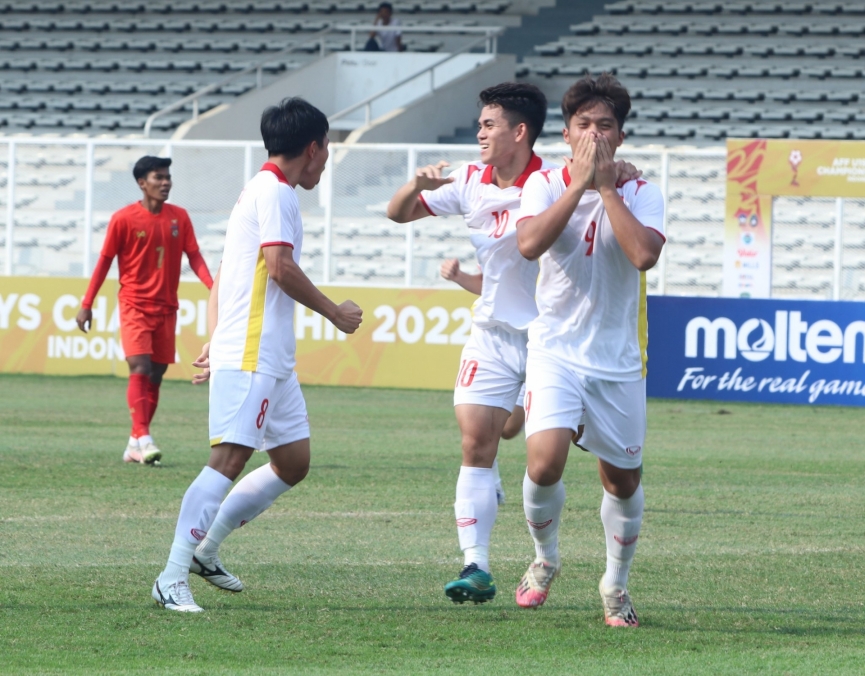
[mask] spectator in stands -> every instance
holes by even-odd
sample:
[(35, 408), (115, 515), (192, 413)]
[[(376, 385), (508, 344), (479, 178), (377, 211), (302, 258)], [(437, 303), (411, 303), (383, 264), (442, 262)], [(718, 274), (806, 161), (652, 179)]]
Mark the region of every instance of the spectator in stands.
[(130, 372), (127, 397), (133, 428), (123, 458), (127, 462), (157, 465), (162, 454), (150, 434), (150, 425), (157, 407), (161, 382), (169, 364), (175, 362), (175, 332), (178, 304), (177, 292), (181, 271), (182, 254), (186, 254), (190, 267), (209, 290), (213, 283), (205, 261), (200, 252), (189, 216), (184, 209), (166, 202), (171, 188), (170, 158), (146, 156), (138, 160), (133, 169), (133, 175), (142, 193), (142, 199), (114, 213), (110, 221), (100, 256), (77, 316), (77, 326), (86, 333), (93, 318), (92, 306), (115, 257), (118, 261), (120, 289), (118, 293), (121, 341)]
[[(401, 42), (401, 31), (389, 30), (387, 31), (375, 31), (371, 32), (365, 47), (365, 51), (376, 51), (397, 52), (404, 51), (404, 47)], [(382, 2), (379, 6), (374, 25), (398, 27), (400, 23), (398, 19), (393, 18), (393, 5), (389, 2)]]

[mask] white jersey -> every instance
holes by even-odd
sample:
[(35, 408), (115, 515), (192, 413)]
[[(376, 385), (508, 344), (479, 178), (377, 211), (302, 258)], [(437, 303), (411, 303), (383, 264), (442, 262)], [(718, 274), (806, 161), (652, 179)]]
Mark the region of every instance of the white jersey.
[(535, 301), (535, 288), (538, 276), (538, 263), (526, 260), (519, 252), (516, 237), (516, 227), (524, 184), (533, 172), (555, 167), (533, 154), (525, 170), (513, 186), (501, 189), (493, 183), (493, 167), (476, 162), (465, 165), (452, 174), (454, 181), (433, 191), (423, 191), (419, 197), (431, 215), (462, 215), (465, 219), (483, 276), (481, 296), (474, 306), (474, 324), (481, 328), (499, 327), (512, 332), (525, 332), (537, 313)]
[[(541, 257), (536, 299), (540, 315), (529, 328), (529, 350), (540, 350), (568, 363), (579, 373), (605, 380), (618, 381), (638, 380), (645, 376), (647, 333), (645, 273), (641, 273), (628, 259), (617, 242), (599, 192), (587, 189), (561, 235)], [(643, 180), (633, 180), (617, 190), (635, 218), (664, 237), (663, 226), (664, 203), (660, 188)], [(570, 181), (566, 167), (550, 171), (539, 172), (530, 177), (523, 192), (521, 219), (535, 216), (546, 210), (561, 197)]]
[(268, 162), (246, 185), (231, 213), (227, 229), (218, 290), (218, 324), (211, 341), (210, 358), (212, 370), (237, 370), (259, 372), (278, 378), (288, 378), (294, 370), (296, 348), (293, 323), (295, 303), (269, 276), (264, 259), (263, 248), (270, 246), (288, 246), (293, 248), (293, 260), (297, 263), (300, 259), (303, 233), (299, 204), (295, 191), (277, 166)]

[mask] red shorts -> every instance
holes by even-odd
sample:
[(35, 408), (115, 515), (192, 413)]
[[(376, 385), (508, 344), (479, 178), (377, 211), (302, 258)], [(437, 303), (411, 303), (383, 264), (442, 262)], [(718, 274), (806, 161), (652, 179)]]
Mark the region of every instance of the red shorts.
[(175, 341), (176, 311), (169, 314), (149, 314), (121, 302), (119, 310), (121, 342), (126, 356), (150, 355), (152, 362), (163, 364), (171, 364), (175, 362)]

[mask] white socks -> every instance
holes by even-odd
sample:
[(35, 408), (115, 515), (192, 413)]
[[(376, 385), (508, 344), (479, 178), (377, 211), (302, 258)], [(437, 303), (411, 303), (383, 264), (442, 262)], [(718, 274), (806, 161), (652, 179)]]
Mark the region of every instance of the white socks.
[(216, 554), (220, 545), (231, 532), (254, 519), (269, 507), (283, 493), (292, 488), (276, 475), (269, 462), (246, 475), (237, 484), (224, 500), (200, 548), (202, 554), (210, 556)]
[(187, 578), (189, 565), (196, 547), (200, 541), (204, 539), (217, 513), (221, 502), (233, 481), (207, 465), (188, 488), (182, 501), (174, 538), (166, 568), (160, 577), (165, 580), (175, 581)]
[(626, 589), (630, 566), (635, 554), (636, 546), (641, 526), (644, 507), (644, 491), (641, 483), (634, 494), (628, 499), (617, 498), (605, 490), (600, 511), (601, 519), (605, 529), (607, 552), (607, 567), (602, 583), (607, 590), (616, 587)]
[(454, 506), (460, 546), (464, 553), (465, 566), (474, 563), (482, 570), (489, 572), (489, 547), (491, 533), (496, 519), (498, 507), (495, 484), (496, 480), (494, 469), (461, 466), (456, 488), (456, 500)]
[(566, 493), (562, 480), (550, 486), (541, 486), (533, 482), (526, 471), (523, 484), (523, 491), (524, 509), (530, 532), (535, 544), (537, 558), (545, 560), (558, 566), (559, 562), (558, 539), (558, 531)]

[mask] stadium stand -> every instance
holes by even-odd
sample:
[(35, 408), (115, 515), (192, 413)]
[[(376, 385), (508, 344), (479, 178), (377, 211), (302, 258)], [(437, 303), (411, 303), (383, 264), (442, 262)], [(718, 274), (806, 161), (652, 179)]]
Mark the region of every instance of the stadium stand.
[[(71, 0), (62, 2), (39, 0), (32, 2), (0, 2), (0, 130), (6, 133), (134, 133), (142, 128), (147, 115), (208, 84), (256, 63), (271, 53), (297, 46), (298, 50), (264, 66), (264, 84), (285, 72), (318, 57), (319, 45), (310, 43), (310, 35), (336, 24), (370, 24), (380, 0), (328, 2), (324, 0), (216, 0), (149, 3)], [(394, 1), (395, 14), (404, 26), (421, 25), (454, 28), (454, 34), (404, 34), (403, 42), (409, 51), (445, 51), (464, 41), (459, 35), (459, 26), (495, 25), (518, 26), (522, 15), (550, 2), (532, 3), (527, 0), (427, 1)], [(199, 112), (204, 112), (256, 86), (254, 77), (227, 86), (200, 102)], [(191, 106), (156, 120), (155, 131), (167, 134), (191, 116)], [(325, 36), (325, 52), (349, 50), (349, 34), (344, 32)]]
[[(709, 145), (728, 137), (865, 139), (865, 99), (862, 94), (865, 47), (865, 4), (858, 2), (771, 2), (764, 0), (730, 3), (695, 0), (691, 2), (642, 3), (626, 0), (605, 5), (606, 13), (570, 26), (570, 34), (534, 47), (535, 54), (524, 58), (519, 75), (539, 84), (553, 101), (558, 101), (568, 85), (585, 71), (613, 71), (630, 90), (635, 101), (627, 129), (633, 142)], [(546, 135), (558, 135), (562, 126), (560, 115), (549, 124)]]

